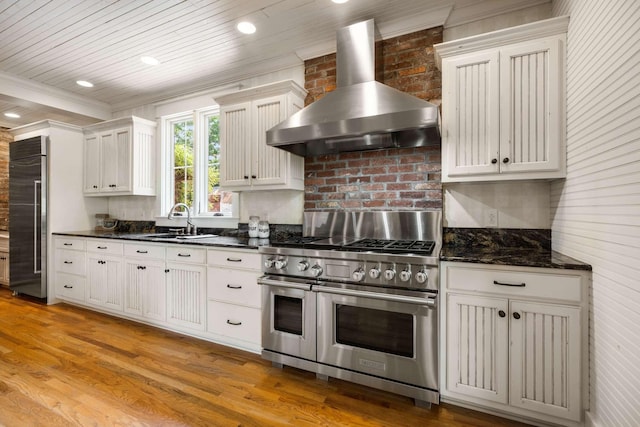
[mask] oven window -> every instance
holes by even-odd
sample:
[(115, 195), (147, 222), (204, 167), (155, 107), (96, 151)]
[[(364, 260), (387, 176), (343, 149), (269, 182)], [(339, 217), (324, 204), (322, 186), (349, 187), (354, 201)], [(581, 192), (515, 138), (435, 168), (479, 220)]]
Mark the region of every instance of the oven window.
[(297, 298), (275, 295), (274, 298), (274, 313), (273, 317), (275, 330), (294, 334), (302, 336), (303, 330), (303, 301), (301, 298)]
[(414, 320), (411, 314), (401, 313), (344, 305), (336, 305), (336, 342), (342, 344), (358, 347), (401, 356), (414, 357)]

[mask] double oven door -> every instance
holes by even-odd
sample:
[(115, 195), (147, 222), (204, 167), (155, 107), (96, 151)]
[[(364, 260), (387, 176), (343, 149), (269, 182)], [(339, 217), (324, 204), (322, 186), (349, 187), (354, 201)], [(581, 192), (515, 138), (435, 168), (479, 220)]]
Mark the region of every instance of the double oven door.
[(318, 334), (317, 338), (318, 362), (362, 373), (438, 391), (437, 360), (437, 319), (436, 294), (428, 292), (396, 291), (362, 286), (329, 283), (318, 287), (317, 308)]
[(317, 294), (311, 290), (312, 285), (302, 280), (272, 276), (264, 276), (257, 281), (262, 287), (262, 347), (267, 350), (312, 361), (316, 361), (316, 300)]

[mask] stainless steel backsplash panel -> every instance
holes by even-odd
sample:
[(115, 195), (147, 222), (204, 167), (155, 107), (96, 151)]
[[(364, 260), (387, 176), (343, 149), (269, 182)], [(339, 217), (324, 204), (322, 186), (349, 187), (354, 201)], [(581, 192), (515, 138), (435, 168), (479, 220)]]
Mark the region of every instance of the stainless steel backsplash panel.
[(442, 210), (427, 210), (423, 211), (378, 211), (360, 212), (338, 211), (312, 211), (304, 213), (303, 236), (331, 237), (340, 236), (344, 237), (371, 238), (395, 240), (434, 240), (439, 247), (442, 239)]

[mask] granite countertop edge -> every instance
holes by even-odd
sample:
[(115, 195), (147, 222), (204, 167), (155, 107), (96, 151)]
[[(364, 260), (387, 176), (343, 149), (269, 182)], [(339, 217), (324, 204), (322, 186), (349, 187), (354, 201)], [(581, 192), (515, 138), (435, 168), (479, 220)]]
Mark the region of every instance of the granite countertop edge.
[(211, 247), (221, 247), (256, 250), (261, 246), (269, 245), (269, 241), (263, 239), (252, 241), (247, 237), (221, 236), (210, 237), (195, 239), (162, 239), (154, 238), (150, 232), (148, 237), (143, 233), (117, 232), (108, 232), (93, 230), (79, 231), (54, 232), (53, 235), (93, 238), (110, 239), (134, 242), (156, 243)]
[(440, 261), (460, 262), (513, 266), (544, 268), (574, 270), (592, 271), (591, 265), (582, 262), (555, 251), (524, 254), (512, 254), (507, 250), (503, 250), (499, 253), (491, 252), (475, 253), (471, 252), (467, 253), (452, 253), (444, 248), (440, 256)]

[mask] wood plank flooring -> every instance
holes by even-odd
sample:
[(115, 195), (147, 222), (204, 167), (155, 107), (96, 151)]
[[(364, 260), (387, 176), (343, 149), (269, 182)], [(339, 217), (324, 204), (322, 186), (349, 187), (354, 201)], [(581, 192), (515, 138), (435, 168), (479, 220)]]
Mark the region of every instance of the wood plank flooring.
[(334, 379), (327, 381), (317, 380), (314, 374), (292, 368), (276, 369), (256, 355), (64, 304), (45, 306), (22, 297), (13, 297), (5, 287), (0, 292), (0, 426), (342, 426), (524, 426), (518, 423), (445, 404), (434, 406), (431, 410), (415, 407), (411, 399)]

